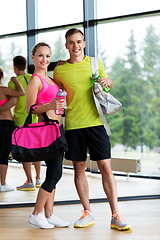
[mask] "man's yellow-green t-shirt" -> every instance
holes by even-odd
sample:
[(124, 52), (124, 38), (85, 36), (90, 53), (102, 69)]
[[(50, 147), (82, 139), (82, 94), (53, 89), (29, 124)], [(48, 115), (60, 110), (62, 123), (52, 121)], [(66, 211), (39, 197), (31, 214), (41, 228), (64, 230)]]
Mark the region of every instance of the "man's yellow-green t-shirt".
[[(95, 105), (92, 93), (92, 76), (91, 61), (89, 56), (85, 56), (84, 60), (78, 63), (72, 64), (65, 62), (65, 65), (59, 65), (55, 68), (54, 73), (54, 81), (58, 84), (60, 88), (65, 89), (67, 93), (66, 102), (67, 100), (67, 108), (65, 114), (65, 129), (67, 130), (83, 128), (96, 126), (103, 125)], [(102, 61), (98, 60), (99, 66), (99, 75), (102, 77), (107, 77)]]
[[(23, 125), (28, 114), (27, 115), (26, 108), (26, 94), (24, 96), (19, 96), (18, 99), (16, 106), (14, 108), (14, 123), (16, 126), (20, 126)], [(26, 93), (27, 84), (29, 82), (31, 75), (29, 74), (24, 74), (26, 75), (21, 75), (17, 76), (18, 80), (21, 84), (24, 89), (25, 93)], [(16, 86), (14, 82), (10, 81), (7, 86), (13, 89), (16, 89)], [(33, 114), (32, 117), (32, 121), (33, 123), (37, 122), (37, 115)], [(26, 77), (26, 81), (25, 79)]]

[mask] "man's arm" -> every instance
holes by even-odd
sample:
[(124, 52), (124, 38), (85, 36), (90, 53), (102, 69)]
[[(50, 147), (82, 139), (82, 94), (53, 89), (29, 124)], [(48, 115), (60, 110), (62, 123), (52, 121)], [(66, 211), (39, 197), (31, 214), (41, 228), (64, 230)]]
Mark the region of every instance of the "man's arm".
[(16, 105), (18, 98), (16, 97), (10, 97), (9, 100), (0, 107), (0, 112), (2, 112), (10, 110), (12, 107)]

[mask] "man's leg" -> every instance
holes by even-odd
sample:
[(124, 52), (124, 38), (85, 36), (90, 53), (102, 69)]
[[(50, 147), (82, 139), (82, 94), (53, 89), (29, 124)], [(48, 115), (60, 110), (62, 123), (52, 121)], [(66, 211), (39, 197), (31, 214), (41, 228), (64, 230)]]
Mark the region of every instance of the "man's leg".
[(23, 163), (23, 168), (25, 172), (27, 179), (27, 180), (23, 185), (16, 187), (18, 191), (19, 190), (26, 191), (30, 191), (35, 190), (35, 186), (33, 182), (31, 170), (31, 162), (23, 162), (22, 165)]
[(117, 195), (117, 191), (116, 182), (114, 176), (112, 172), (111, 165), (111, 159), (107, 159), (103, 160), (97, 161), (97, 164), (100, 171), (102, 175), (102, 180), (103, 188), (107, 196), (111, 209), (112, 214), (115, 214), (113, 213), (118, 212), (118, 206)]
[(91, 211), (90, 207), (89, 198), (89, 188), (87, 178), (85, 174), (85, 170), (86, 166), (85, 165), (85, 161), (83, 162), (79, 162), (73, 161), (74, 171), (74, 178), (75, 184), (77, 191), (78, 194), (81, 202), (83, 206), (84, 210), (88, 210)]
[(118, 210), (118, 209), (117, 190), (115, 178), (114, 178), (111, 167), (111, 159), (107, 159), (103, 160), (97, 161), (98, 167), (102, 175), (102, 181), (103, 187), (108, 199), (111, 209), (112, 214), (111, 223), (110, 227), (113, 228), (120, 230), (128, 230), (132, 228), (132, 226), (127, 224), (125, 220), (119, 215)]
[(41, 162), (34, 162), (34, 165), (36, 173), (36, 188), (40, 188), (41, 184), (40, 176)]
[(36, 179), (39, 180), (40, 180), (40, 172), (41, 166), (41, 162), (34, 162), (34, 165), (36, 173)]
[(93, 217), (91, 213), (91, 210), (89, 200), (89, 188), (87, 178), (85, 174), (85, 161), (83, 162), (79, 162), (73, 161), (74, 170), (75, 174), (74, 178), (75, 180), (75, 185), (81, 202), (83, 206), (84, 210), (82, 217), (79, 219), (74, 223), (74, 227), (81, 228), (83, 228), (94, 224), (95, 222)]

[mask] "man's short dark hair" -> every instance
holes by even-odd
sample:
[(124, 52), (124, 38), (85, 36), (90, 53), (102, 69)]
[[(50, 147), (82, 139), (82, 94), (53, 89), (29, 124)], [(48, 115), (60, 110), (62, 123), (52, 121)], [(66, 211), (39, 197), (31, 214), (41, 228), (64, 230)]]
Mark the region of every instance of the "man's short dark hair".
[(0, 80), (3, 76), (3, 70), (0, 66)]
[(67, 42), (67, 37), (68, 37), (74, 34), (79, 33), (84, 37), (84, 36), (83, 32), (79, 29), (75, 28), (72, 28), (68, 30), (65, 35), (66, 40)]
[(13, 58), (13, 62), (14, 66), (18, 68), (18, 69), (23, 71), (24, 70), (25, 70), (27, 63), (27, 62), (26, 58), (20, 55), (18, 56), (17, 56)]

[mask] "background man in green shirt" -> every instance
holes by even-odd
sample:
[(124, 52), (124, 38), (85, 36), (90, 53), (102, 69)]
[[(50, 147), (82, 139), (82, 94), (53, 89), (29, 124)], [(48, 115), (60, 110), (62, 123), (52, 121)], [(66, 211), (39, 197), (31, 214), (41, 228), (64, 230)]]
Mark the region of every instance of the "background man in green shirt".
[[(25, 71), (27, 66), (27, 61), (25, 57), (21, 56), (15, 56), (13, 60), (13, 65), (14, 71), (17, 76), (18, 80), (24, 88), (25, 92), (26, 93), (26, 88), (31, 76), (31, 75), (26, 73)], [(16, 126), (20, 126), (23, 125), (28, 114), (27, 115), (26, 108), (26, 94), (24, 96), (20, 97), (18, 97), (16, 105), (14, 109), (14, 123)], [(31, 170), (31, 163), (22, 163), (23, 165), (24, 170), (27, 177), (27, 181), (22, 185), (17, 187), (17, 190), (21, 190), (26, 191), (35, 190), (35, 185), (33, 182)], [(41, 162), (34, 162), (34, 164), (36, 172), (36, 187), (40, 187), (40, 172)], [(15, 89), (16, 87), (16, 85), (12, 82), (11, 81), (7, 84), (10, 88)], [(33, 114), (32, 117), (32, 121), (33, 123), (37, 122), (37, 116)]]

